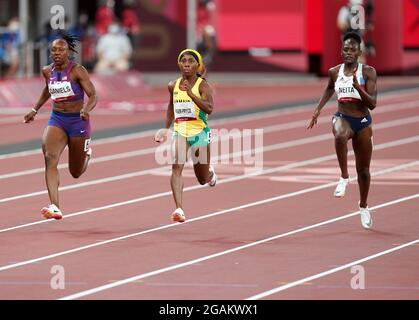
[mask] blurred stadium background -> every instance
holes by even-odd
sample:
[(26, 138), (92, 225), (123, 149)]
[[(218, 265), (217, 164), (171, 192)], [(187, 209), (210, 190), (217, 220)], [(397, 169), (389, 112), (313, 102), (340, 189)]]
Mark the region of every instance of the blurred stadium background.
[[(0, 0), (0, 112), (3, 118), (13, 113), (16, 118), (2, 119), (1, 126), (11, 123), (35, 102), (44, 83), (39, 75), (42, 66), (49, 63), (48, 45), (54, 38), (51, 27), (59, 22), (67, 30), (81, 38), (79, 53), (75, 58), (90, 70), (100, 98), (97, 114), (117, 112), (141, 112), (149, 115), (135, 118), (140, 122), (161, 120), (167, 104), (167, 82), (177, 77), (176, 57), (179, 51), (186, 47), (198, 48), (203, 55), (209, 71), (208, 76), (218, 90), (218, 105), (234, 104), (242, 93), (240, 86), (245, 83), (261, 87), (282, 84), (278, 90), (271, 90), (272, 99), (265, 103), (284, 102), (284, 92), (299, 96), (303, 90), (308, 90), (307, 83), (311, 86), (310, 96), (314, 101), (320, 94), (328, 68), (340, 63), (340, 43), (341, 31), (338, 26), (338, 16), (353, 5), (362, 5), (364, 9), (365, 27), (363, 31), (367, 63), (375, 67), (381, 77), (379, 83), (396, 83), (400, 85), (416, 85), (419, 72), (419, 0), (366, 0), (362, 1), (334, 0), (297, 0), (293, 1), (271, 0), (78, 0)], [(101, 50), (108, 53), (115, 47), (111, 41), (100, 41), (112, 32), (120, 37), (125, 45), (127, 70), (115, 70), (98, 66)], [(9, 137), (1, 136), (0, 145), (9, 144)], [(300, 89), (290, 90), (284, 86), (300, 84)], [(263, 101), (256, 103), (259, 96), (254, 98), (253, 106), (264, 105)], [(50, 111), (45, 106), (40, 113)], [(41, 128), (34, 134), (43, 134)], [(156, 116), (148, 118), (151, 112)]]

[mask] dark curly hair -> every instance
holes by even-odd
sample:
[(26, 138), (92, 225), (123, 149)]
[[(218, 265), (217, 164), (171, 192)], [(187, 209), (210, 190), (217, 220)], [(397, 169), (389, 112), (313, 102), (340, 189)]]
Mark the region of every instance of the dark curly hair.
[(76, 36), (71, 34), (64, 30), (59, 29), (61, 30), (56, 31), (56, 38), (55, 40), (61, 39), (66, 41), (68, 45), (69, 50), (75, 53), (77, 53), (79, 52), (75, 49), (77, 45), (77, 42), (81, 42), (80, 41), (79, 37)]
[(353, 39), (355, 41), (360, 45), (361, 45), (362, 39), (360, 35), (356, 32), (352, 31), (351, 32), (347, 32), (343, 37), (343, 42), (344, 42), (349, 39)]

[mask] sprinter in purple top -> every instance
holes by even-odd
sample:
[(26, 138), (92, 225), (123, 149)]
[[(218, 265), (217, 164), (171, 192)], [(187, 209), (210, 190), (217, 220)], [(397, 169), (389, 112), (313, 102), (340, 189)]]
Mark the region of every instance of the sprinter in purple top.
[[(46, 219), (62, 219), (62, 214), (59, 205), (58, 188), (59, 184), (58, 163), (64, 149), (68, 144), (69, 156), (69, 171), (74, 178), (80, 177), (86, 169), (91, 156), (90, 140), (91, 132), (89, 117), (90, 112), (95, 106), (97, 102), (97, 97), (95, 88), (89, 77), (87, 70), (82, 66), (70, 60), (70, 51), (76, 52), (75, 46), (78, 39), (61, 31), (60, 38), (53, 41), (50, 50), (53, 63), (43, 68), (42, 73), (45, 79), (46, 84), (37, 103), (24, 117), (24, 122), (29, 123), (33, 121), (38, 111), (50, 97), (53, 101), (53, 109), (43, 136), (42, 148), (46, 165), (45, 175), (47, 187), (51, 204), (46, 207), (42, 208), (41, 212)], [(84, 104), (84, 93), (86, 93), (88, 100)]]

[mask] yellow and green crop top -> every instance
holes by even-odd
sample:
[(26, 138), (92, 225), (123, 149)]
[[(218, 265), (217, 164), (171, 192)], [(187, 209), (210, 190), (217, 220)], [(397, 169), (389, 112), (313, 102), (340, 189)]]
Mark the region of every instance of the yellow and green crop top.
[[(173, 92), (173, 104), (175, 121), (174, 126), (174, 131), (185, 137), (190, 137), (198, 134), (208, 126), (207, 121), (209, 115), (200, 109), (188, 95), (186, 91), (180, 90), (179, 86), (181, 79), (180, 77), (176, 82)], [(192, 89), (192, 93), (197, 97), (201, 98), (199, 87), (203, 79), (198, 77)]]

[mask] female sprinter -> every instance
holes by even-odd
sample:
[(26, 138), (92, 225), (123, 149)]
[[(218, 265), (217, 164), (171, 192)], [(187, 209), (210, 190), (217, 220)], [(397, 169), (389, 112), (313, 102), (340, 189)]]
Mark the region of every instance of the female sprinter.
[(341, 172), (341, 176), (334, 193), (334, 197), (343, 197), (349, 180), (347, 164), (347, 142), (351, 138), (355, 157), (360, 197), (359, 206), (362, 226), (367, 229), (371, 228), (372, 220), (367, 203), (367, 199), (370, 185), (370, 164), (373, 146), (372, 139), (372, 130), (371, 126), (372, 120), (369, 110), (373, 110), (376, 106), (377, 96), (377, 74), (373, 67), (358, 63), (358, 59), (361, 55), (361, 38), (356, 32), (350, 32), (343, 37), (342, 54), (344, 63), (329, 69), (329, 82), (318, 105), (315, 110), (308, 128), (311, 129), (316, 123), (321, 110), (336, 91), (338, 99), (338, 110), (333, 117), (332, 121), (336, 152)]
[[(59, 175), (57, 167), (62, 152), (68, 144), (69, 154), (69, 171), (74, 178), (80, 177), (86, 169), (91, 155), (90, 141), (91, 133), (89, 118), (89, 113), (95, 106), (97, 101), (96, 90), (89, 78), (87, 70), (82, 66), (70, 60), (70, 51), (75, 52), (76, 38), (63, 32), (59, 32), (59, 38), (53, 41), (50, 50), (53, 63), (43, 68), (42, 73), (45, 79), (46, 84), (37, 102), (30, 112), (24, 116), (24, 123), (31, 123), (42, 106), (51, 96), (53, 103), (53, 109), (43, 136), (42, 148), (45, 161), (45, 173), (46, 183), (51, 204), (40, 211), (46, 219), (62, 219), (62, 213), (60, 209), (58, 192), (59, 182)], [(88, 97), (88, 101), (84, 105), (84, 92)]]
[(172, 220), (176, 222), (184, 222), (186, 218), (182, 208), (182, 198), (183, 188), (182, 173), (189, 149), (194, 159), (194, 170), (196, 178), (201, 185), (208, 183), (212, 187), (217, 183), (217, 177), (210, 163), (210, 129), (207, 123), (208, 115), (212, 113), (213, 109), (213, 104), (212, 91), (210, 86), (204, 78), (198, 73), (203, 69), (203, 65), (201, 56), (197, 51), (190, 49), (185, 49), (178, 55), (178, 63), (181, 73), (181, 77), (175, 81), (171, 81), (168, 85), (170, 96), (166, 117), (165, 128), (159, 130), (155, 136), (155, 142), (163, 142), (174, 120), (174, 131), (173, 135), (174, 151), (174, 162), (172, 166), (171, 187), (173, 193), (176, 209), (172, 214)]

